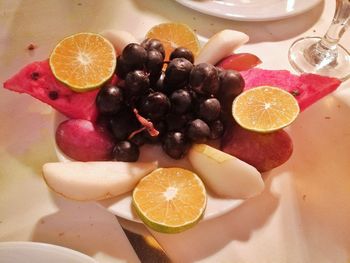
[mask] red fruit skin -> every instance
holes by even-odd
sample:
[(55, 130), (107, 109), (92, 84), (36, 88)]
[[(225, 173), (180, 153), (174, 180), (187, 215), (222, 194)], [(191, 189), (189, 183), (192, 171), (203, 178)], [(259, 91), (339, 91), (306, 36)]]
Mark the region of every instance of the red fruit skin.
[[(250, 164), (255, 167), (261, 172), (268, 171), (286, 162), (290, 157), (293, 151), (293, 146), (291, 138), (285, 131), (281, 130), (271, 133), (266, 134), (249, 131), (242, 128), (237, 124), (233, 124), (233, 118), (228, 118), (226, 131), (221, 141), (221, 149), (226, 152)], [(300, 76), (295, 75), (286, 70), (267, 70), (255, 68), (249, 70), (240, 72), (245, 81), (245, 90), (264, 85), (279, 87), (293, 94), (297, 100), (301, 111), (308, 107), (336, 89), (341, 83), (339, 79), (312, 74), (303, 74)]]
[[(51, 70), (47, 59), (43, 61), (34, 62), (26, 66), (4, 83), (4, 88), (13, 91), (21, 93), (26, 93), (48, 104), (67, 117), (74, 119), (83, 119), (91, 121), (95, 121), (97, 117), (98, 113), (95, 101), (98, 91), (98, 89), (86, 92), (78, 93), (73, 91), (67, 86), (56, 79)], [(115, 84), (118, 80), (114, 75), (110, 82)]]
[(56, 130), (55, 138), (57, 145), (64, 154), (77, 161), (100, 161), (111, 160), (112, 156), (112, 151), (114, 146), (114, 142), (111, 135), (104, 129), (89, 121), (80, 119), (71, 119), (60, 123)]
[(253, 68), (258, 65), (262, 63), (262, 62), (256, 55), (249, 53), (236, 53), (238, 54), (233, 54), (229, 56), (224, 58), (215, 65), (218, 67), (227, 70), (232, 69), (230, 70), (243, 71)]
[(283, 129), (272, 133), (260, 133), (249, 131), (240, 127), (238, 124), (233, 124), (226, 128), (226, 131), (221, 141), (221, 150), (236, 157), (245, 162), (255, 167), (259, 172), (266, 172), (285, 163), (290, 157), (293, 151), (293, 145), (292, 140), (288, 134)]
[(293, 94), (297, 100), (301, 111), (305, 109), (325, 96), (337, 89), (341, 82), (339, 79), (312, 74), (303, 74), (300, 76), (295, 75), (286, 70), (267, 70), (255, 68), (247, 71), (240, 72), (245, 81), (245, 86), (244, 91), (255, 87), (267, 85), (281, 88)]

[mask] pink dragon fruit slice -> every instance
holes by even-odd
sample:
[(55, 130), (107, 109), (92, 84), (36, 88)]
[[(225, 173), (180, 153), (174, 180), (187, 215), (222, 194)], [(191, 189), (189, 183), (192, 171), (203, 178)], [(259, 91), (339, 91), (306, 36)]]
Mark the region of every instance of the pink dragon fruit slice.
[(245, 81), (245, 90), (255, 87), (266, 85), (279, 87), (293, 94), (298, 102), (301, 110), (305, 109), (325, 96), (337, 89), (337, 88), (341, 83), (341, 81), (335, 78), (327, 77), (314, 74), (303, 74), (300, 76), (295, 75), (286, 70), (267, 70), (256, 68), (255, 68), (242, 72), (241, 73)]
[(4, 83), (4, 88), (21, 93), (26, 93), (48, 104), (69, 118), (78, 119), (83, 119), (91, 121), (95, 120), (97, 116), (97, 109), (95, 104), (95, 100), (98, 90), (81, 93), (77, 93), (73, 91), (64, 84), (58, 81), (54, 76), (47, 60), (44, 61), (34, 62), (26, 66), (22, 69), (19, 72)]

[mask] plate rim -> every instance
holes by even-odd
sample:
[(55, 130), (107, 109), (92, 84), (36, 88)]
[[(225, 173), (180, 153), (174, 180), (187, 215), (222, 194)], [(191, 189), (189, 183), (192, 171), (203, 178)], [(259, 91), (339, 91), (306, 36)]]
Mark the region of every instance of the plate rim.
[(5, 250), (10, 248), (19, 249), (28, 249), (35, 250), (48, 249), (51, 251), (62, 252), (65, 254), (69, 254), (73, 256), (81, 259), (87, 262), (94, 263), (98, 263), (95, 259), (79, 251), (66, 247), (54, 244), (41, 242), (31, 241), (4, 241), (0, 242), (0, 251)]
[[(126, 198), (129, 198), (130, 194), (129, 192), (106, 200), (94, 201), (98, 206), (105, 209), (109, 212), (116, 216), (121, 217), (126, 220), (128, 220), (131, 222), (144, 224), (139, 218), (133, 218), (129, 216), (125, 216), (125, 213), (117, 213), (112, 209), (110, 205), (103, 205), (104, 202), (108, 203), (114, 199), (121, 199), (122, 201)], [(227, 209), (219, 209), (217, 213), (211, 213), (206, 216), (204, 215), (203, 219), (199, 223), (221, 216), (237, 208), (245, 202), (245, 199), (238, 199), (222, 198), (213, 196), (214, 200), (219, 199), (224, 200), (231, 201), (231, 203)], [(54, 134), (59, 124), (68, 118), (56, 110), (54, 110), (53, 117), (53, 129)], [(59, 162), (68, 162), (73, 160), (65, 155), (59, 148), (55, 140), (54, 140), (53, 144), (55, 153), (57, 158)], [(207, 198), (213, 194), (207, 193)], [(207, 201), (207, 208), (208, 206), (208, 199)], [(55, 134), (52, 135), (55, 136)]]
[(188, 8), (204, 14), (225, 19), (236, 21), (254, 22), (265, 21), (271, 21), (283, 19), (292, 17), (308, 11), (320, 3), (323, 0), (318, 0), (304, 1), (304, 3), (307, 3), (306, 7), (288, 12), (280, 13), (274, 13), (274, 15), (269, 16), (265, 16), (253, 15), (243, 16), (240, 14), (232, 14), (219, 13), (212, 10), (204, 7), (200, 7), (200, 1), (186, 0), (174, 0), (178, 3)]

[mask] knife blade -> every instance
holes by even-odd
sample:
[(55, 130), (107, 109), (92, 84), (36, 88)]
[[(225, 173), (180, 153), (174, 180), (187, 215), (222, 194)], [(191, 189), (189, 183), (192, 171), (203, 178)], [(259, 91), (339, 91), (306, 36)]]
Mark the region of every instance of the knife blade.
[(126, 221), (123, 227), (123, 223), (124, 219), (117, 218), (120, 222), (123, 230), (131, 245), (142, 263), (146, 262), (155, 263), (169, 263), (171, 262), (170, 258), (166, 255), (165, 251), (157, 241), (146, 228), (142, 232), (142, 234), (137, 233), (130, 230), (130, 227), (126, 228), (125, 225), (130, 225)]

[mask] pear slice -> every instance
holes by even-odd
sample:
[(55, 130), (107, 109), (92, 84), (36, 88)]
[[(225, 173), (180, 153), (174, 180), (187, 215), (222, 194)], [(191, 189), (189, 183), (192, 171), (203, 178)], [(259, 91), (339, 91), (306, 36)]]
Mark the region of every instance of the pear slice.
[(209, 189), (219, 196), (236, 199), (244, 199), (249, 198), (258, 194), (264, 189), (264, 183), (260, 173), (252, 166), (242, 161), (235, 157), (225, 153), (210, 146), (205, 144), (196, 144), (189, 150), (189, 160), (193, 167)]
[(118, 30), (109, 29), (102, 31), (100, 34), (110, 41), (114, 47), (117, 54), (118, 55), (120, 55), (125, 47), (126, 46), (130, 43), (138, 43), (137, 39), (130, 33), (126, 31)]
[(93, 200), (101, 200), (113, 197), (131, 191), (142, 177), (148, 174), (157, 168), (157, 162), (139, 162), (135, 163), (123, 162), (109, 162), (66, 162), (46, 163), (43, 167), (43, 174), (45, 181), (50, 188), (57, 193), (71, 199), (84, 201)]
[(244, 33), (239, 31), (231, 30), (226, 29), (219, 32), (212, 36), (208, 41), (203, 47), (198, 55), (195, 60), (195, 64), (204, 63), (209, 63), (214, 65), (224, 58), (232, 54), (234, 50), (235, 50), (244, 44), (249, 41), (249, 36)]

